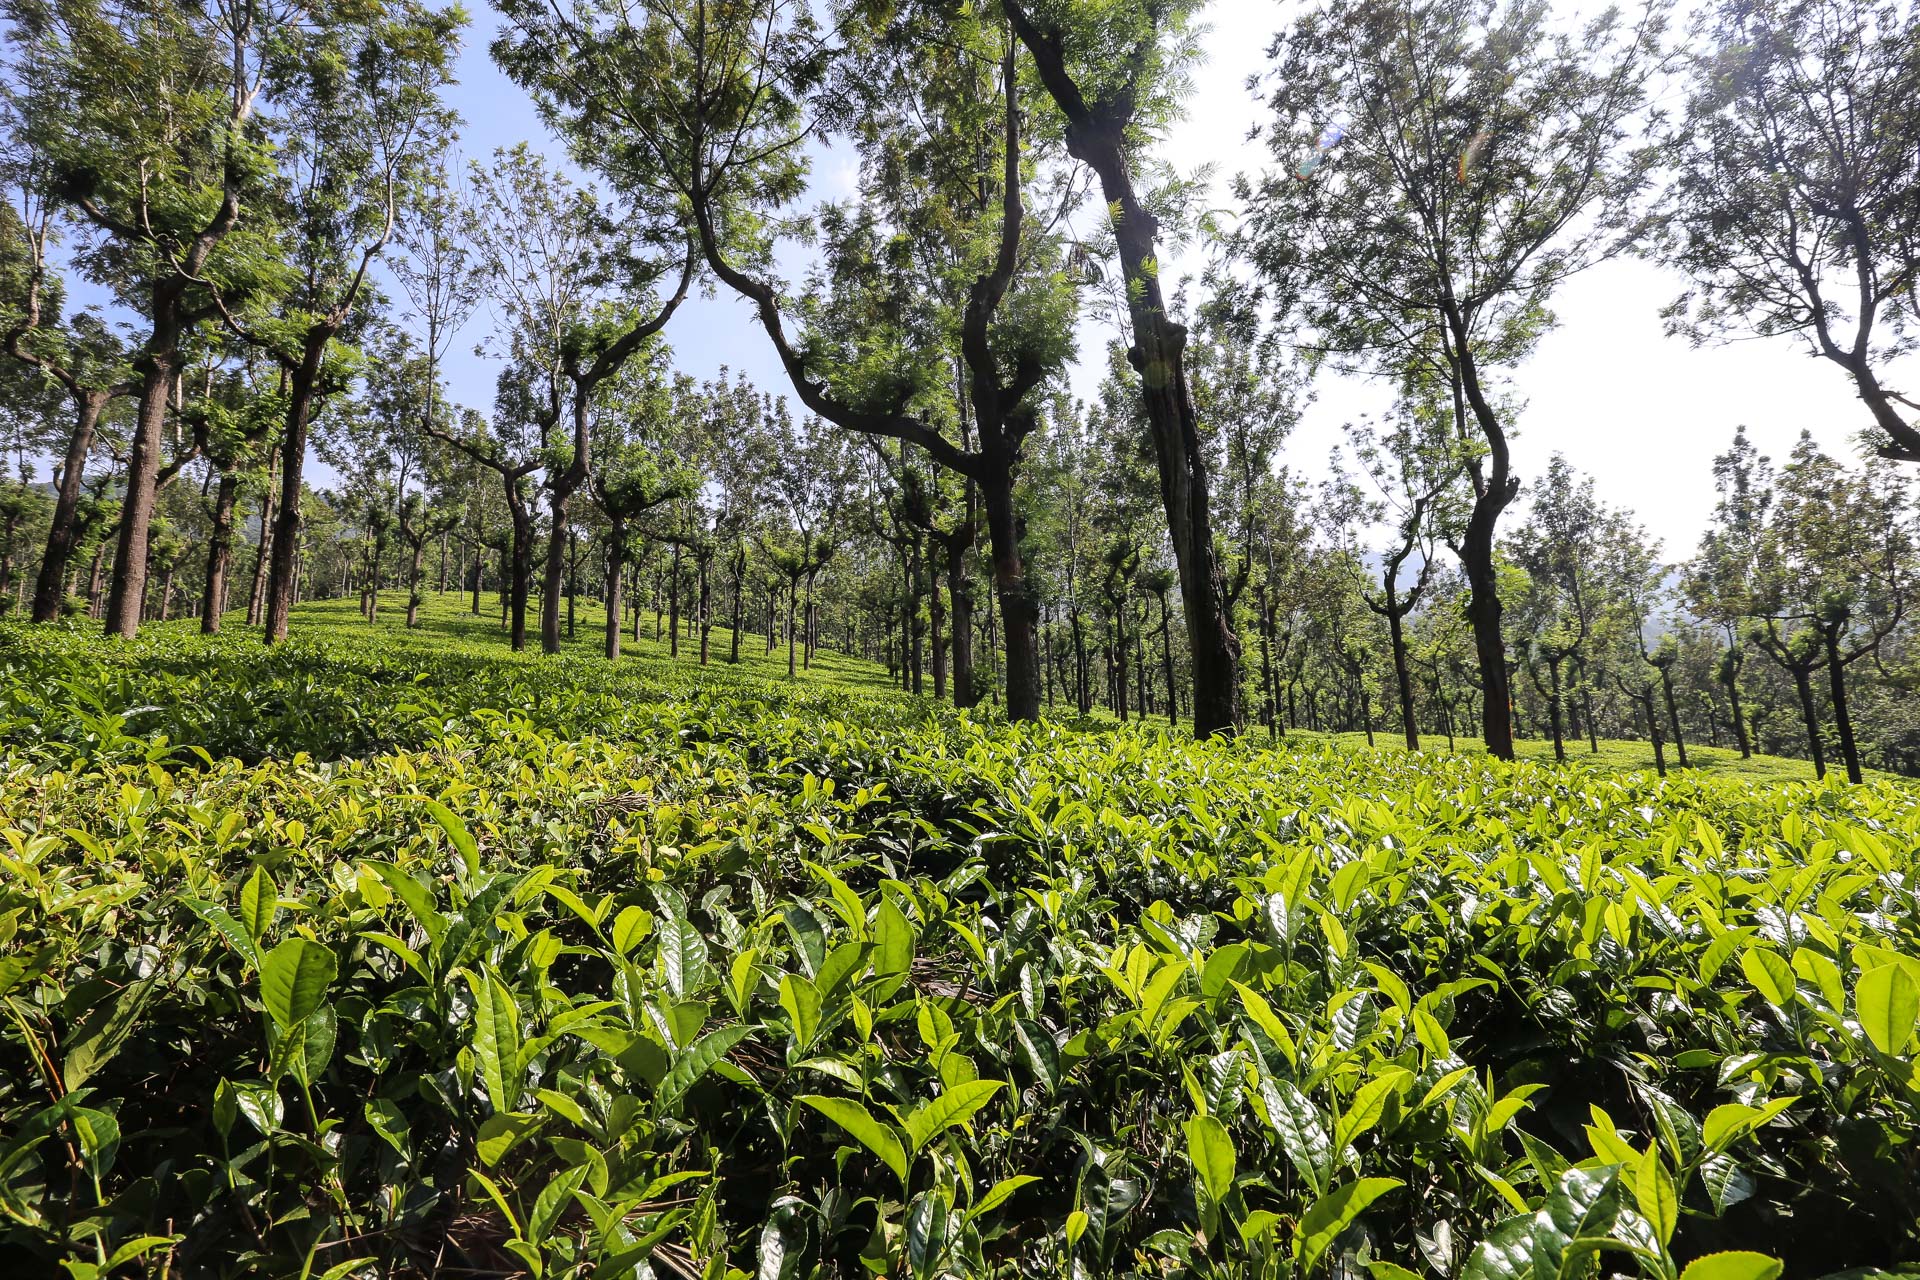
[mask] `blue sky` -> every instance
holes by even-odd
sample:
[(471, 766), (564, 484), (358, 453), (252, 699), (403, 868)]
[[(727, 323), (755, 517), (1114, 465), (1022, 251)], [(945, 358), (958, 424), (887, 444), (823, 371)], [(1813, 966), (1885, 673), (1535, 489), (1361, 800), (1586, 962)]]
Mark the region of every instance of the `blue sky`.
[[(594, 179), (567, 161), (564, 145), (547, 130), (528, 96), (495, 66), (487, 50), (503, 20), (488, 4), (471, 5), (471, 21), (457, 65), (458, 84), (445, 95), (464, 120), (461, 148), (464, 158), (485, 163), (495, 150), (525, 141), (555, 164), (564, 165), (578, 182), (591, 183)], [(763, 388), (778, 389), (786, 386), (784, 374), (750, 310), (729, 293), (692, 297), (674, 316), (666, 333), (677, 368), (703, 380), (724, 367), (744, 372)], [(483, 302), (451, 349), (445, 366), (450, 395), (458, 403), (487, 411), (491, 405), (498, 363), (475, 355), (473, 349), (495, 321)], [(832, 157), (822, 157), (821, 170), (835, 169)]]

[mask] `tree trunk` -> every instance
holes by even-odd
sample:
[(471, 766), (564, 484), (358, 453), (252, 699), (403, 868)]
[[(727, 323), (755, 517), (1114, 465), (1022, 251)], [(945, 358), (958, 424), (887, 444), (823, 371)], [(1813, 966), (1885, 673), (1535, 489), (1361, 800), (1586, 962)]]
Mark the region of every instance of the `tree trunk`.
[(1638, 697), (1649, 725), (1650, 735), (1658, 775), (1664, 778), (1667, 773), (1666, 759), (1659, 720), (1651, 690), (1647, 690)]
[(1507, 502), (1494, 500), (1501, 488), (1492, 486), (1477, 500), (1458, 554), (1469, 582), (1468, 616), (1471, 623), (1481, 678), (1483, 739), (1490, 755), (1512, 761), (1515, 753), (1511, 717), (1511, 691), (1501, 626), (1502, 614), (1493, 557), (1493, 524)]
[(947, 550), (947, 577), (951, 619), (951, 678), (955, 707), (972, 707), (978, 699), (973, 645), (974, 607), (973, 582), (965, 563), (972, 543), (970, 538), (965, 546), (950, 546)]
[(1090, 667), (1081, 615), (1077, 605), (1070, 612), (1070, 620), (1076, 664), (1076, 703), (1079, 716), (1085, 717), (1090, 711)]
[[(1161, 628), (1163, 672), (1167, 691), (1167, 717), (1170, 724), (1178, 724), (1178, 700), (1175, 694), (1175, 680), (1170, 638), (1170, 607), (1164, 592), (1160, 598), (1162, 613)], [(1268, 668), (1270, 673), (1270, 648), (1268, 654)], [(1271, 719), (1269, 707), (1269, 724)]]
[[(1404, 611), (1397, 607), (1397, 602), (1389, 597), (1387, 615), (1390, 644), (1403, 727), (1404, 742), (1409, 751), (1419, 751), (1419, 739), (1415, 711), (1413, 689), (1403, 628)], [(1556, 718), (1556, 749), (1559, 743), (1558, 723)]]
[(1837, 636), (1832, 629), (1822, 627), (1822, 631), (1832, 700), (1841, 754), (1849, 782), (1857, 784), (1864, 779), (1847, 698), (1844, 662), (1841, 657)]
[(948, 655), (945, 634), (945, 603), (941, 587), (941, 576), (937, 558), (930, 550), (928, 564), (929, 608), (929, 623), (932, 675), (935, 701), (945, 701), (947, 696)]
[(520, 494), (518, 480), (517, 476), (506, 481), (512, 529), (510, 548), (509, 594), (510, 648), (515, 652), (524, 651), (526, 643), (526, 615), (532, 575), (534, 520), (525, 498)]
[(426, 538), (422, 536), (416, 539), (406, 539), (410, 547), (410, 558), (408, 580), (408, 598), (405, 619), (405, 628), (416, 629), (421, 625), (419, 616), (420, 594), (419, 585), (421, 580)]
[(96, 435), (99, 420), (111, 396), (107, 391), (87, 391), (79, 393), (74, 424), (63, 460), (46, 545), (35, 587), (31, 618), (35, 624), (56, 621), (61, 614), (69, 565), (78, 540), (78, 510), (83, 491), (84, 467)]
[(1016, 33), (1029, 52), (1044, 86), (1066, 116), (1066, 149), (1098, 175), (1119, 252), (1133, 339), (1127, 360), (1140, 376), (1143, 406), (1158, 464), (1162, 498), (1181, 589), (1193, 666), (1193, 724), (1196, 738), (1236, 733), (1240, 720), (1238, 669), (1240, 653), (1213, 538), (1206, 457), (1183, 363), (1187, 332), (1166, 311), (1161, 284), (1161, 255), (1156, 244), (1158, 222), (1137, 197), (1124, 142), (1131, 121), (1088, 106), (1067, 67), (1058, 37), (1036, 27), (1026, 13), (1011, 5), (1007, 11)]
[[(996, 597), (1004, 620), (1007, 694), (1006, 713), (1010, 720), (1037, 720), (1040, 714), (1040, 679), (1037, 638), (1038, 606), (1026, 577), (1020, 544), (1020, 520), (1015, 504), (1011, 466), (1000, 466), (996, 458), (987, 469), (990, 473), (981, 483), (982, 500), (986, 511)], [(963, 614), (960, 598), (955, 600), (956, 691), (959, 685), (963, 646), (960, 637), (964, 625), (970, 635), (972, 610), (969, 598)], [(970, 705), (976, 702), (970, 648), (966, 649), (965, 665)], [(961, 581), (961, 575), (952, 575), (954, 583)]]
[(576, 603), (578, 580), (577, 530), (569, 530), (566, 575), (566, 635), (569, 643), (576, 638)]
[(675, 543), (672, 550), (670, 574), (668, 585), (668, 625), (670, 658), (677, 659), (679, 648), (679, 630), (680, 614), (679, 601), (681, 550), (680, 544)]
[(286, 640), (289, 615), (295, 592), (297, 551), (300, 531), (302, 477), (316, 381), (329, 334), (322, 338), (308, 337), (300, 366), (289, 373), (289, 403), (283, 443), (279, 511), (274, 525), (264, 619), (264, 640), (269, 646)]
[(795, 679), (797, 674), (796, 659), (796, 616), (798, 592), (798, 577), (789, 579), (788, 586), (788, 600), (786, 624), (787, 656), (788, 675), (790, 680)]
[(735, 551), (733, 585), (732, 633), (730, 643), (730, 664), (737, 666), (740, 661), (740, 648), (741, 634), (744, 624), (744, 586), (745, 554), (744, 547), (738, 545)]
[(1563, 659), (1556, 653), (1547, 658), (1550, 676), (1549, 703), (1549, 719), (1556, 762), (1563, 763), (1567, 760), (1564, 745), (1562, 691), (1560, 667)]
[(1723, 682), (1728, 692), (1732, 714), (1732, 725), (1739, 750), (1743, 759), (1750, 759), (1752, 754), (1738, 681), (1739, 665), (1737, 660), (1728, 665)]
[(141, 380), (135, 429), (131, 445), (112, 579), (107, 600), (105, 630), (110, 635), (131, 638), (137, 634), (144, 604), (150, 530), (156, 499), (164, 423), (175, 369), (177, 332), (169, 318), (177, 302), (178, 286), (161, 285), (154, 289), (155, 326), (138, 364)]
[(542, 653), (555, 654), (559, 652), (561, 640), (560, 606), (564, 586), (565, 554), (569, 532), (569, 500), (573, 490), (564, 486), (563, 477), (556, 476), (552, 485), (549, 504), (550, 527), (545, 557), (540, 616), (540, 636)]
[(1817, 779), (1824, 779), (1826, 766), (1816, 703), (1813, 695), (1809, 670), (1804, 668), (1791, 671), (1803, 716), (1803, 724), (1808, 738), (1810, 755), (1815, 768)]
[(256, 548), (256, 555), (247, 616), (247, 626), (260, 626), (264, 616), (272, 533), (276, 516), (275, 493), (271, 478), (276, 474), (279, 453), (277, 445), (269, 449), (261, 500), (260, 525)]
[(605, 655), (610, 661), (619, 659), (621, 653), (625, 530), (626, 522), (623, 516), (609, 512), (610, 532), (605, 571), (606, 577)]
[(1678, 764), (1683, 769), (1689, 767), (1684, 738), (1681, 727), (1669, 669), (1663, 667), (1660, 671), (1663, 694), (1675, 745)]
[(700, 643), (699, 662), (702, 667), (709, 665), (711, 623), (710, 600), (710, 558), (702, 558), (697, 560), (698, 583), (699, 637)]
[(239, 484), (238, 474), (231, 470), (222, 472), (217, 489), (211, 524), (201, 624), (202, 633), (218, 634), (227, 591), (227, 578), (231, 554), (233, 522)]

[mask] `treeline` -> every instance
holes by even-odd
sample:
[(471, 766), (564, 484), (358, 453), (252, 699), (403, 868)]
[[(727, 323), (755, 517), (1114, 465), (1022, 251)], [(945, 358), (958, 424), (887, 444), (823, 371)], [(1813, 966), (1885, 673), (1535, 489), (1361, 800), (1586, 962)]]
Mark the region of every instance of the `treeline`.
[[(1570, 26), (1536, 5), (1322, 3), (1280, 34), (1255, 121), (1275, 161), (1211, 213), (1153, 148), (1193, 81), (1195, 3), (795, 6), (506, 0), (492, 57), (533, 99), (593, 188), (521, 145), (458, 167), (458, 121), (441, 100), (464, 18), (458, 8), (9, 0), (0, 311), (9, 363), (0, 412), (18, 474), (0, 501), (0, 596), (40, 621), (88, 613), (116, 636), (192, 608), (211, 631), (234, 609), (279, 642), (297, 598), (354, 594), (377, 621), (381, 589), (452, 590), (495, 597), (511, 645), (557, 651), (584, 595), (603, 601), (608, 656), (648, 610), (707, 661), (714, 629), (787, 649), (796, 668), (823, 644), (883, 660), (906, 688), (1027, 718), (1062, 708), (1181, 719), (1202, 735), (1263, 726), (1474, 737), (1510, 756), (1516, 727), (1570, 750), (1603, 736), (1651, 736), (1661, 759), (1703, 742), (1911, 770), (1914, 703), (1904, 600), (1913, 540), (1902, 468), (1920, 457), (1912, 403), (1887, 382), (1920, 302), (1920, 25), (1897, 3), (1708, 5), (1684, 34), (1653, 4)], [(1570, 275), (1628, 251), (1660, 255), (1690, 282), (1665, 313), (1676, 338), (1793, 338), (1850, 377), (1863, 457), (1839, 460), (1808, 439), (1776, 467), (1737, 436), (1716, 471), (1721, 503), (1695, 558), (1675, 564), (1563, 463), (1523, 478), (1508, 448), (1521, 408), (1504, 382), (1553, 324), (1552, 297)], [(695, 289), (740, 298), (783, 376), (777, 387), (675, 371), (670, 326)], [(1313, 481), (1280, 460), (1314, 375), (1329, 368), (1381, 378), (1397, 398)], [(500, 371), (490, 407), (458, 405), (445, 387), (445, 355), (475, 330)], [(1082, 316), (1116, 333), (1098, 395), (1080, 403), (1065, 389)], [(813, 202), (805, 147), (826, 138), (859, 157), (852, 196)], [(1201, 243), (1214, 265), (1195, 280), (1163, 279), (1167, 255)], [(795, 279), (775, 267), (797, 245), (808, 263)], [(336, 483), (311, 489), (315, 456)]]

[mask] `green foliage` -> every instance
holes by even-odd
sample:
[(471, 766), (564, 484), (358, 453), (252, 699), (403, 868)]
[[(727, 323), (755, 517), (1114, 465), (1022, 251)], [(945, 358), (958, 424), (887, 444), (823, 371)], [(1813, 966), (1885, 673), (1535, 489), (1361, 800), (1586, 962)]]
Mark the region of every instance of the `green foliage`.
[[(315, 609), (301, 624), (327, 642), (272, 650), (160, 628), (125, 646), (46, 628), (0, 630), (0, 1209), (0, 1256), (101, 1276), (136, 1259), (208, 1275), (420, 1274), (433, 1266), (536, 1275), (1117, 1275), (1598, 1276), (1715, 1280), (1891, 1266), (1920, 1257), (1908, 1144), (1920, 1121), (1914, 876), (1920, 808), (1897, 783), (1784, 785), (1314, 746), (1199, 745), (1157, 731), (998, 724), (840, 685), (653, 664), (486, 656), (436, 630), (348, 630)], [(92, 682), (85, 714), (58, 708)]]

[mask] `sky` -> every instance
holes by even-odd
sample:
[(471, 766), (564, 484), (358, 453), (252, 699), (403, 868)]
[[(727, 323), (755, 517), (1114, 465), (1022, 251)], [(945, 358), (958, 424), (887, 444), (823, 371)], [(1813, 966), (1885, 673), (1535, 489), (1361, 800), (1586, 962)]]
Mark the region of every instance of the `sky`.
[[(1624, 258), (1597, 266), (1565, 285), (1552, 304), (1560, 322), (1511, 380), (1525, 405), (1514, 440), (1515, 469), (1524, 479), (1539, 476), (1556, 451), (1594, 478), (1601, 502), (1632, 508), (1674, 561), (1691, 554), (1713, 511), (1711, 462), (1743, 424), (1760, 450), (1782, 460), (1804, 428), (1832, 453), (1849, 453), (1866, 417), (1842, 371), (1786, 338), (1696, 348), (1663, 334), (1658, 310), (1682, 291), (1682, 279), (1658, 265)], [(1264, 145), (1245, 141), (1257, 109), (1245, 81), (1262, 67), (1270, 38), (1292, 8), (1262, 0), (1215, 0), (1204, 13), (1209, 26), (1186, 115), (1164, 138), (1163, 153), (1185, 172), (1211, 165), (1218, 196), (1205, 207), (1227, 206), (1225, 186), (1235, 172), (1255, 172), (1269, 163)], [(465, 119), (463, 152), (473, 159), (525, 139), (558, 162), (564, 149), (545, 129), (527, 97), (494, 67), (486, 49), (501, 19), (477, 3), (449, 100)], [(776, 392), (787, 385), (769, 344), (744, 303), (726, 295), (692, 298), (673, 319), (667, 332), (678, 368), (703, 379), (726, 364)], [(1376, 382), (1323, 375), (1282, 460), (1312, 477), (1323, 474), (1328, 452), (1342, 440), (1341, 423), (1386, 408), (1387, 396)], [(454, 401), (478, 407), (490, 406), (496, 367), (471, 349), (493, 320), (483, 305), (456, 343), (447, 368)], [(855, 177), (848, 157), (829, 151), (815, 154), (813, 197), (844, 197)], [(1079, 332), (1081, 363), (1073, 374), (1076, 392), (1091, 394), (1107, 334), (1089, 322)], [(1173, 275), (1195, 272), (1200, 262), (1174, 258)], [(1920, 382), (1912, 360), (1891, 381)]]

